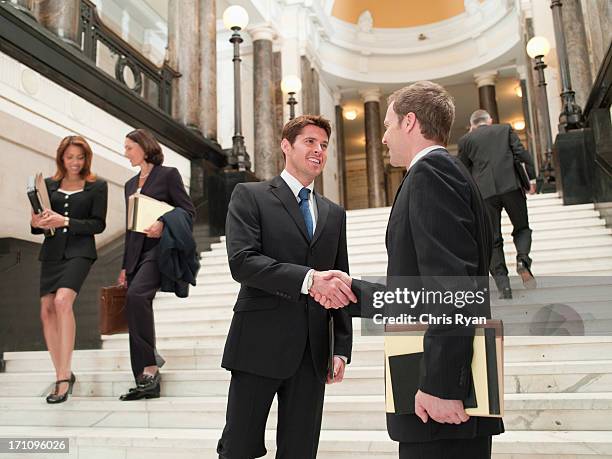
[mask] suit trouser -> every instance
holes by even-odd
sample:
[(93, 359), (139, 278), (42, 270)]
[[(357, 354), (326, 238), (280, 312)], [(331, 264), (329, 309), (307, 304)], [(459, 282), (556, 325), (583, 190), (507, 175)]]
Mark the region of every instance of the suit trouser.
[(156, 358), (154, 316), (152, 302), (161, 283), (161, 277), (157, 262), (158, 246), (142, 253), (135, 271), (127, 276), (128, 286), (126, 294), (126, 309), (129, 331), (130, 354), (132, 370), (135, 378), (140, 375), (145, 367), (159, 364)]
[(491, 459), (491, 445), (492, 441), (491, 436), (483, 436), (470, 439), (453, 439), (437, 440), (429, 442), (417, 443), (400, 443), (399, 448), (399, 459)]
[(267, 452), (264, 441), (266, 423), (272, 402), (276, 393), (278, 399), (277, 442), (276, 459), (316, 459), (321, 423), (325, 386), (317, 377), (313, 366), (310, 346), (307, 345), (297, 372), (288, 379), (274, 379), (233, 370), (231, 378), (226, 416), (226, 424), (216, 449), (222, 459), (251, 459), (264, 456)]
[(517, 253), (517, 262), (522, 262), (529, 269), (531, 265), (531, 260), (529, 256), (532, 240), (531, 235), (532, 231), (529, 227), (527, 206), (525, 195), (521, 189), (517, 189), (500, 195), (490, 197), (485, 200), (493, 229), (493, 244), (490, 268), (490, 271), (496, 282), (498, 288), (509, 287), (508, 270), (505, 261), (503, 246), (503, 239), (501, 229), (501, 214), (502, 208), (505, 209), (513, 226), (513, 230), (512, 234)]

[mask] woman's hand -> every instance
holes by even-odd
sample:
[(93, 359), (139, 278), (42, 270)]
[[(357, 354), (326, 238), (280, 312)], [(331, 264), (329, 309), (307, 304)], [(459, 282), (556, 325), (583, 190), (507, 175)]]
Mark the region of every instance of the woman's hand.
[(41, 228), (40, 224), (41, 224), (42, 219), (44, 218), (42, 213), (40, 214), (35, 214), (32, 210), (31, 217), (31, 226), (35, 228)]
[(157, 221), (149, 227), (144, 230), (145, 233), (148, 238), (160, 238), (162, 234), (164, 226), (164, 223), (161, 221)]
[(42, 214), (42, 218), (39, 223), (39, 227), (45, 229), (52, 229), (63, 227), (65, 226), (65, 220), (64, 216), (60, 215), (60, 214), (49, 209), (45, 209)]
[(127, 284), (126, 271), (125, 269), (122, 269), (118, 277), (117, 284), (122, 287), (127, 288)]

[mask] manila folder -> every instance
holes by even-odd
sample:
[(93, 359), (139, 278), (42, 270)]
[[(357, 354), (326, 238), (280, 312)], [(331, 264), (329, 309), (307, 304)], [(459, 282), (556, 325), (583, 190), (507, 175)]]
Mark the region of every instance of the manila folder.
[(135, 193), (128, 198), (128, 230), (139, 232), (143, 232), (154, 223), (164, 214), (174, 209), (174, 207), (164, 202), (139, 193)]

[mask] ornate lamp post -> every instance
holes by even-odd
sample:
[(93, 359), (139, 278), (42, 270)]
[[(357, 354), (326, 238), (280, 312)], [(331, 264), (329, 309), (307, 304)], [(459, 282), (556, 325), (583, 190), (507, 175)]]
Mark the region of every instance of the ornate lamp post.
[(552, 159), (552, 133), (550, 123), (550, 118), (544, 70), (547, 66), (544, 62), (544, 58), (550, 50), (550, 45), (547, 39), (543, 37), (536, 36), (529, 40), (526, 47), (527, 53), (535, 62), (534, 68), (538, 73), (538, 83), (542, 96), (542, 103), (540, 108), (542, 112), (544, 120), (544, 129), (546, 138), (545, 153), (540, 169), (540, 173), (537, 179), (537, 188), (539, 193), (542, 189), (544, 182), (551, 185), (555, 180)]
[(229, 41), (233, 44), (234, 50), (234, 55), (233, 59), (234, 67), (234, 112), (235, 130), (231, 152), (228, 158), (228, 168), (243, 171), (250, 169), (250, 160), (245, 145), (241, 125), (241, 89), (240, 66), (241, 61), (239, 45), (244, 41), (239, 32), (247, 26), (249, 19), (247, 11), (239, 5), (234, 5), (227, 8), (223, 15), (224, 26), (233, 32)]
[(559, 62), (559, 67), (562, 85), (562, 91), (561, 95), (562, 103), (562, 109), (559, 118), (559, 131), (564, 132), (582, 127), (582, 114), (580, 106), (575, 103), (575, 93), (572, 89), (569, 64), (564, 32), (562, 14), (562, 2), (559, 0), (552, 0), (551, 5), (556, 45), (557, 43), (557, 54)]
[(281, 84), (281, 88), (282, 92), (288, 94), (289, 98), (288, 99), (287, 104), (290, 108), (290, 114), (289, 119), (291, 120), (295, 118), (295, 106), (298, 103), (294, 96), (298, 92), (301, 90), (302, 84), (300, 78), (294, 75), (288, 75), (282, 78)]

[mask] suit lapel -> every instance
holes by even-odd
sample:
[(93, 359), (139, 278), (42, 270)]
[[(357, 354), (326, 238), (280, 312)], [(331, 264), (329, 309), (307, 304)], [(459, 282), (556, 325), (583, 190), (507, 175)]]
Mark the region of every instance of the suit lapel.
[(315, 246), (314, 245), (322, 233), (326, 223), (329, 213), (330, 207), (329, 203), (322, 199), (322, 198), (319, 194), (315, 193), (315, 197), (316, 201), (318, 214), (317, 218), (316, 227), (311, 243), (311, 246)]
[(391, 219), (396, 202), (404, 184), (406, 181), (409, 174), (408, 170), (404, 176), (401, 183), (396, 192), (389, 216), (389, 220), (386, 231), (385, 238), (385, 245), (388, 246), (389, 223)]
[(296, 198), (287, 184), (279, 175), (278, 177), (273, 178), (270, 183), (272, 192), (281, 202), (306, 240), (308, 240), (306, 225), (298, 205)]
[[(154, 166), (142, 187), (141, 192), (143, 195), (148, 190), (153, 182), (154, 182), (157, 175), (159, 173), (160, 167), (160, 166), (155, 165), (157, 166)], [(137, 177), (136, 184), (137, 184), (140, 177), (140, 173)]]

